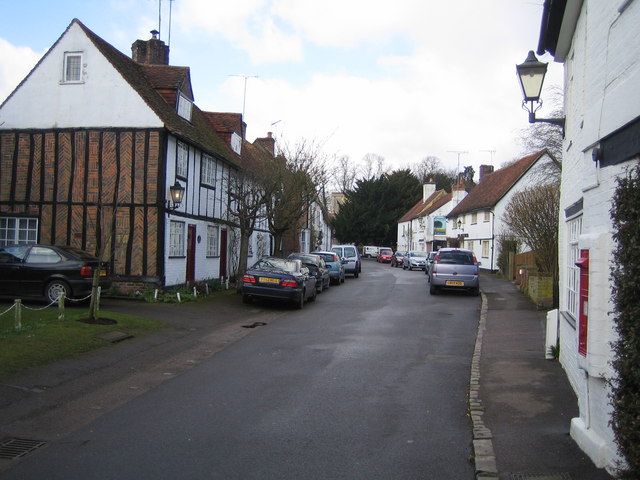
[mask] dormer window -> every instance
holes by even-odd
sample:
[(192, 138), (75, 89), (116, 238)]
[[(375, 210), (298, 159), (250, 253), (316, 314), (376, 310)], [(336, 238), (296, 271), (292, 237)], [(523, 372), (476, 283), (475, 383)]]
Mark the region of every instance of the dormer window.
[(234, 152), (239, 155), (241, 154), (242, 138), (237, 133), (233, 132), (231, 139), (231, 147)]
[(62, 82), (65, 83), (80, 83), (83, 81), (82, 74), (82, 52), (64, 52), (64, 58)]
[(191, 121), (192, 104), (191, 100), (184, 95), (185, 94), (180, 93), (178, 99), (177, 111), (178, 115), (187, 120), (187, 121)]

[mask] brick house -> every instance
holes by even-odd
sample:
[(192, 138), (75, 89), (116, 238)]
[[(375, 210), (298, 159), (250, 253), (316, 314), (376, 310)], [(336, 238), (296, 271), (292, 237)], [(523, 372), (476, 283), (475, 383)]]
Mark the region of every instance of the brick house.
[(558, 326), (560, 346), (560, 361), (577, 396), (579, 415), (571, 420), (570, 432), (573, 439), (598, 467), (614, 472), (620, 459), (610, 424), (612, 406), (609, 399), (609, 381), (616, 377), (610, 362), (614, 356), (610, 345), (616, 338), (612, 314), (610, 264), (615, 243), (612, 234), (614, 229), (610, 213), (617, 179), (640, 160), (640, 43), (637, 32), (640, 21), (640, 2), (604, 2), (592, 0), (545, 1), (537, 51), (540, 56), (547, 52), (564, 65), (565, 82), (564, 93), (565, 131), (560, 206), (559, 237), (559, 309), (548, 316), (549, 324)]
[[(232, 268), (228, 251), (233, 228), (227, 212), (229, 178), (239, 169), (244, 139), (244, 126), (240, 115), (203, 112), (193, 102), (189, 68), (168, 65), (169, 50), (160, 39), (138, 40), (132, 45), (132, 59), (120, 52), (90, 30), (75, 18), (65, 31), (26, 77), (0, 106), (0, 243), (23, 241), (72, 245), (97, 254), (110, 261), (112, 273), (122, 284), (147, 282), (169, 285), (228, 276)], [(176, 210), (171, 208), (169, 187), (176, 184), (184, 188), (184, 199)]]
[(526, 156), (507, 166), (494, 171), (493, 166), (481, 165), (480, 169), (479, 182), (460, 203), (448, 213), (447, 217), (450, 222), (450, 230), (455, 237), (461, 238), (460, 247), (473, 250), (483, 269), (494, 271), (498, 269), (498, 237), (508, 233), (503, 221), (503, 216), (507, 205), (515, 193), (538, 183), (544, 179), (545, 164), (554, 162), (551, 155), (548, 151), (544, 150), (537, 153)]

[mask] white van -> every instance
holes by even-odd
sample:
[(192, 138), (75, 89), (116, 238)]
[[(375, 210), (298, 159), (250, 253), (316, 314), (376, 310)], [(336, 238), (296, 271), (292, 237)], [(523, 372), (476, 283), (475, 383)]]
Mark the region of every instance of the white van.
[(359, 274), (361, 271), (361, 263), (360, 256), (357, 249), (354, 245), (335, 245), (330, 248), (335, 253), (341, 258), (346, 274), (353, 274), (354, 278), (358, 278)]
[(380, 247), (374, 246), (364, 246), (363, 253), (363, 257), (368, 258), (375, 258), (378, 256), (379, 250)]

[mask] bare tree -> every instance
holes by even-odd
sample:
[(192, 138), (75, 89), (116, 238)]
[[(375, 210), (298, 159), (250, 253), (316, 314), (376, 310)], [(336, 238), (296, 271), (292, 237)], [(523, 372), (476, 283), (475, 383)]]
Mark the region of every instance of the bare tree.
[(511, 232), (536, 252), (536, 261), (540, 272), (551, 274), (554, 285), (554, 297), (556, 297), (557, 283), (558, 218), (559, 212), (560, 186), (559, 181), (532, 186), (514, 194), (506, 208), (503, 220)]
[[(266, 217), (267, 200), (271, 193), (271, 185), (263, 181), (269, 171), (273, 162), (273, 158), (267, 150), (260, 146), (245, 142), (243, 146), (242, 164), (240, 169), (231, 173), (227, 183), (227, 187), (229, 202), (227, 209), (229, 222), (238, 229), (239, 245), (238, 266), (236, 272), (236, 279), (241, 279), (246, 270), (248, 257), (250, 237), (255, 230), (258, 221)], [(242, 283), (237, 281), (238, 286)]]
[(358, 173), (358, 169), (348, 156), (344, 155), (336, 159), (336, 166), (333, 171), (333, 177), (337, 184), (334, 186), (338, 191), (343, 193), (354, 189)]
[[(527, 155), (547, 149), (553, 156), (553, 163), (550, 163), (547, 172), (547, 176), (551, 179), (559, 179), (562, 166), (563, 129), (556, 125), (543, 122), (537, 122), (520, 131), (520, 135), (519, 142), (521, 146), (521, 151), (523, 156)], [(551, 87), (549, 90), (549, 96), (552, 107), (550, 118), (560, 118), (564, 116), (563, 106), (563, 91), (558, 87)]]
[(365, 180), (374, 180), (380, 178), (385, 172), (385, 160), (382, 156), (372, 153), (368, 153), (363, 157), (362, 161), (363, 165), (362, 167), (361, 178)]
[(441, 161), (438, 157), (434, 156), (427, 156), (423, 158), (412, 167), (411, 170), (416, 176), (420, 181), (425, 182), (432, 178), (435, 173), (444, 171)]
[(294, 231), (306, 221), (311, 203), (317, 201), (326, 207), (326, 199), (324, 194), (329, 176), (325, 167), (326, 163), (319, 144), (304, 139), (292, 146), (285, 143), (279, 144), (280, 152), (271, 162), (268, 170), (262, 180), (266, 190), (269, 194), (266, 205), (269, 229), (274, 238), (276, 252), (282, 256), (283, 250), (282, 240), (285, 234)]

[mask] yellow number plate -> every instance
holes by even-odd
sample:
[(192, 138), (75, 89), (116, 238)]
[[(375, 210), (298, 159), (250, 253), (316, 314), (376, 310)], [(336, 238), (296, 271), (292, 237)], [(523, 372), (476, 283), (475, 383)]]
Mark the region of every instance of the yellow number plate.
[(106, 270), (102, 269), (99, 272), (99, 276), (106, 276), (107, 274)]
[(446, 285), (449, 286), (464, 286), (464, 282), (458, 281), (446, 281)]
[(276, 278), (264, 277), (259, 277), (259, 282), (264, 283), (272, 283), (277, 284), (281, 281), (280, 280)]

